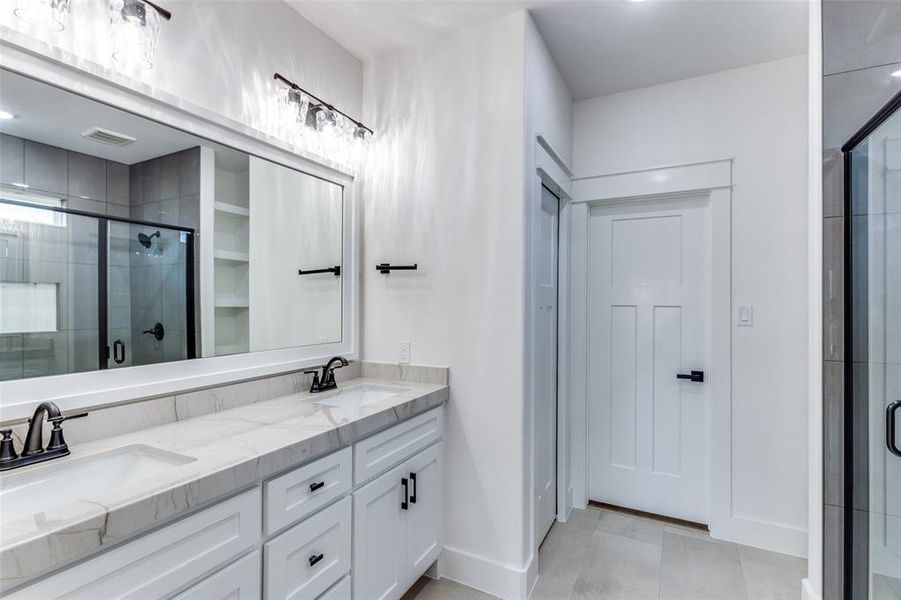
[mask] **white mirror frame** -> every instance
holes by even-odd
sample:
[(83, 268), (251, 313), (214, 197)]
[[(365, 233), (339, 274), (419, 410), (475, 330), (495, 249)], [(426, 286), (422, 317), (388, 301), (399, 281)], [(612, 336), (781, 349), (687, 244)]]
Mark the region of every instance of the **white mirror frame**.
[(7, 28), (1, 27), (3, 35), (0, 44), (0, 67), (185, 132), (335, 183), (343, 187), (345, 204), (343, 230), (344, 279), (342, 289), (342, 342), (121, 368), (0, 382), (0, 422), (29, 418), (39, 402), (50, 400), (66, 411), (122, 404), (143, 399), (288, 372), (324, 363), (331, 356), (339, 355), (356, 360), (359, 354), (359, 258), (359, 211), (353, 175), (296, 154), (283, 142), (242, 124), (149, 87), (101, 66), (41, 44), (34, 44)]

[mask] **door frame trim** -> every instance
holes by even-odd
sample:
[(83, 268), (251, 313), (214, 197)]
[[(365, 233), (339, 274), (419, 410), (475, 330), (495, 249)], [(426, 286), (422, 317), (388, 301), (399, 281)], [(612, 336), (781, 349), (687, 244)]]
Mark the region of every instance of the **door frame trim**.
[[(567, 281), (571, 300), (571, 323), (587, 323), (589, 307), (587, 279), (589, 275), (589, 210), (592, 205), (640, 202), (689, 194), (706, 194), (709, 199), (708, 243), (709, 295), (708, 368), (710, 372), (708, 416), (708, 524), (712, 537), (742, 541), (763, 547), (770, 532), (755, 532), (761, 523), (740, 518), (732, 512), (731, 439), (731, 342), (732, 328), (731, 243), (732, 159), (714, 161), (576, 178), (573, 182), (573, 235), (571, 240), (572, 276)], [(573, 414), (574, 504), (585, 507), (588, 500), (588, 336), (573, 329), (569, 336), (570, 346), (567, 350), (573, 358), (571, 376)]]

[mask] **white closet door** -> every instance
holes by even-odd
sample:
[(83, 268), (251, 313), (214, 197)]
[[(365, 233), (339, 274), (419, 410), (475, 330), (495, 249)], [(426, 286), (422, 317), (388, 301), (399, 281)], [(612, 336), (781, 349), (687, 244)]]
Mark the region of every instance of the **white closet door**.
[[(589, 349), (589, 496), (593, 500), (702, 523), (708, 521), (708, 385), (677, 378), (677, 374), (706, 370), (708, 334), (708, 198), (682, 198), (650, 203), (626, 203), (592, 208), (590, 216)], [(716, 374), (704, 373), (707, 380)]]

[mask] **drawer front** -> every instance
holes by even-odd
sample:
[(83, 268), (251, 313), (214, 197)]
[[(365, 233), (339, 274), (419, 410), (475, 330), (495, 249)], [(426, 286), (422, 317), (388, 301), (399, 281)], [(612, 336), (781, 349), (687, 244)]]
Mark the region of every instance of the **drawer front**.
[(266, 534), (270, 535), (301, 519), (338, 498), (348, 492), (352, 486), (352, 451), (349, 447), (329, 455), (272, 480), (265, 482), (263, 487), (265, 506), (264, 516)]
[(415, 417), (375, 435), (360, 441), (354, 445), (354, 484), (358, 485), (398, 464), (413, 454), (441, 438), (443, 434), (443, 411), (440, 407)]
[(314, 515), (268, 542), (264, 546), (264, 593), (267, 600), (313, 600), (349, 572), (351, 561), (351, 538), (352, 502), (349, 496)]
[(351, 576), (345, 576), (342, 580), (320, 596), (318, 600), (351, 600)]
[(261, 596), (261, 555), (259, 551), (254, 552), (238, 560), (176, 596), (173, 600), (259, 600)]
[(5, 597), (12, 599), (78, 599), (159, 598), (164, 597), (250, 548), (258, 541), (261, 529), (261, 493), (258, 487), (239, 496), (223, 502), (94, 558)]

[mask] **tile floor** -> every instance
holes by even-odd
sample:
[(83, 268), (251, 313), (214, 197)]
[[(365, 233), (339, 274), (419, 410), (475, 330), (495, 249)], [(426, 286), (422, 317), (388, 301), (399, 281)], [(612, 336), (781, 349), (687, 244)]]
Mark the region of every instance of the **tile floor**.
[[(589, 508), (583, 511), (575, 510), (567, 523), (556, 523), (540, 549), (540, 575), (531, 600), (720, 600), (799, 600), (801, 580), (806, 575), (806, 560), (715, 540), (703, 532), (602, 509)], [(403, 600), (489, 600), (491, 596), (448, 580), (422, 580)]]

